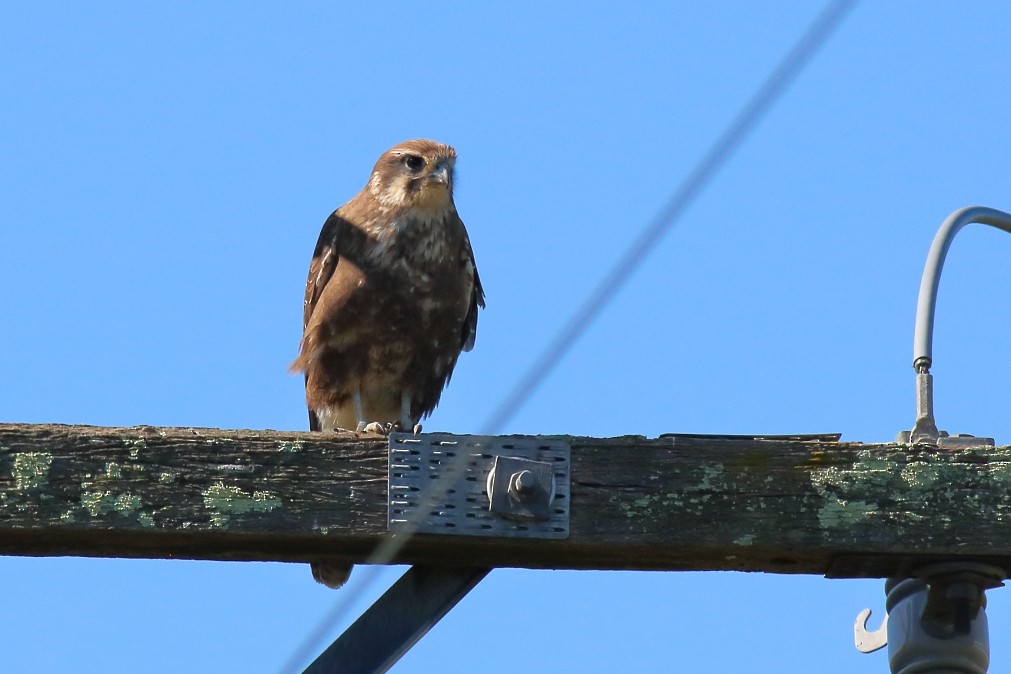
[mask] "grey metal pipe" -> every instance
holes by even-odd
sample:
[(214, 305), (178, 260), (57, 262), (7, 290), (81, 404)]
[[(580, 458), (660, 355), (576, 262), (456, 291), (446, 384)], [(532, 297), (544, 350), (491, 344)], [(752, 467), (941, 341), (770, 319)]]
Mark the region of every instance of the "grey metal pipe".
[(934, 238), (929, 251), (920, 286), (917, 307), (914, 336), (914, 358), (913, 365), (919, 374), (928, 372), (932, 362), (932, 345), (934, 316), (940, 275), (947, 252), (954, 237), (963, 226), (974, 223), (987, 224), (1011, 233), (1011, 214), (991, 208), (976, 206), (970, 206), (955, 211), (944, 221)]

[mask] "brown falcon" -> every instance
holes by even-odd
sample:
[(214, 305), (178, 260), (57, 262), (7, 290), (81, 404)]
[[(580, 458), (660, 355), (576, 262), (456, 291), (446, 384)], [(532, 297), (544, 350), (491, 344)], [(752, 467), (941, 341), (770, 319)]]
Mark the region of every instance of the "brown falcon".
[[(436, 407), (460, 354), (474, 347), (478, 309), (485, 303), (468, 234), (453, 202), (455, 149), (430, 140), (410, 140), (387, 150), (377, 161), (367, 184), (356, 196), (332, 213), (324, 224), (311, 261), (305, 293), (303, 335), (298, 356), (291, 370), (304, 373), (311, 431), (413, 429)], [(314, 568), (314, 575), (328, 586), (343, 583), (338, 567), (333, 574)]]

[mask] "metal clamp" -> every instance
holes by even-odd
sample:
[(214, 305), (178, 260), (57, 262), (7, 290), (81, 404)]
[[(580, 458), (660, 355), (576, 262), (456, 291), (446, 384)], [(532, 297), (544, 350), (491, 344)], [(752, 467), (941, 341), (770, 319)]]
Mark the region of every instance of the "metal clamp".
[(527, 436), (489, 436), (393, 433), (389, 438), (388, 525), (391, 531), (431, 534), (561, 539), (569, 536), (570, 445), (565, 441)]
[(497, 456), (487, 478), (486, 489), (489, 499), (489, 511), (510, 519), (532, 521), (546, 521), (550, 519), (550, 508), (555, 496), (555, 484), (554, 467), (552, 463), (513, 457)]

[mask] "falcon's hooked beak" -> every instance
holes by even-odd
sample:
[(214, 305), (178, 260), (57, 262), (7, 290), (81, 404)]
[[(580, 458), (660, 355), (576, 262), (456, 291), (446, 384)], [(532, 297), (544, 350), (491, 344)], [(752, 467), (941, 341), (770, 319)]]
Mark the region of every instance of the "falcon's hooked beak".
[(429, 175), (428, 177), (431, 182), (445, 185), (449, 185), (450, 173), (449, 166), (444, 162), (439, 162)]

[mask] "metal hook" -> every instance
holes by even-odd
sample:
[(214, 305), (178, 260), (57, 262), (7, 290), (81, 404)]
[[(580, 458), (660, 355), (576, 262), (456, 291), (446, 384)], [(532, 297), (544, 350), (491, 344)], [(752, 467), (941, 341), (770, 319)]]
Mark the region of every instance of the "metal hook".
[(886, 613), (881, 625), (878, 629), (872, 632), (867, 630), (867, 622), (872, 613), (870, 608), (861, 611), (856, 618), (854, 625), (854, 642), (856, 649), (863, 653), (870, 653), (879, 650), (888, 644), (887, 633), (888, 614)]

